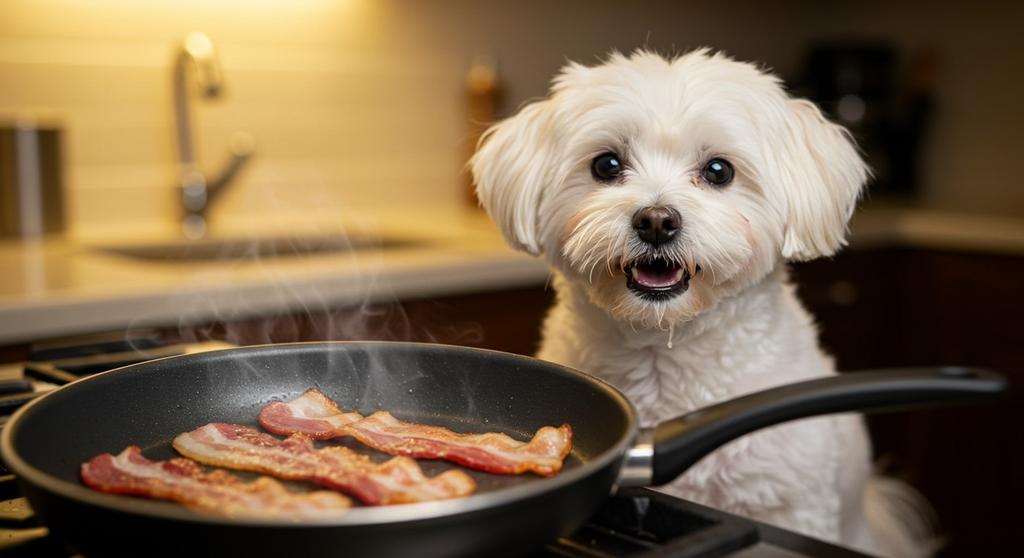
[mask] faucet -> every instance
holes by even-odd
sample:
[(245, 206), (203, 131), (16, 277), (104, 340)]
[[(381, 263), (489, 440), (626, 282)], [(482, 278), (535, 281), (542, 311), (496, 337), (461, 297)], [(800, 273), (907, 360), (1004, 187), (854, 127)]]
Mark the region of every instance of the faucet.
[(173, 71), (173, 88), (176, 135), (179, 159), (179, 182), (183, 212), (182, 221), (182, 232), (187, 238), (196, 239), (203, 237), (208, 229), (208, 211), (214, 201), (233, 180), (249, 160), (254, 150), (254, 141), (250, 135), (242, 132), (235, 132), (229, 140), (230, 158), (215, 178), (207, 179), (199, 166), (196, 155), (189, 106), (187, 75), (192, 67), (201, 96), (207, 98), (214, 98), (220, 95), (223, 87), (222, 71), (216, 58), (212, 42), (207, 35), (199, 32), (188, 33), (176, 56)]

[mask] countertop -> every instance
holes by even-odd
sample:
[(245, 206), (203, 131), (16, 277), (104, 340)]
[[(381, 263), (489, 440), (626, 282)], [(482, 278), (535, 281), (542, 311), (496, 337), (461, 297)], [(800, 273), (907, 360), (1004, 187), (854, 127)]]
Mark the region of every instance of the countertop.
[(224, 238), (291, 237), (334, 237), (346, 234), (412, 242), (384, 248), (374, 241), (359, 250), (274, 257), (244, 256), (226, 261), (154, 261), (110, 253), (104, 247), (124, 245), (156, 245), (175, 238), (170, 230), (128, 231), (108, 230), (88, 238), (49, 238), (33, 242), (9, 241), (0, 244), (0, 321), (0, 345), (66, 335), (145, 326), (170, 326), (239, 319), (272, 313), (326, 310), (344, 305), (495, 290), (543, 283), (549, 274), (541, 261), (509, 249), (494, 226), (480, 210), (430, 210), (412, 214), (389, 213), (385, 218), (346, 219), (344, 226), (319, 222), (259, 221), (259, 232), (254, 234), (252, 223), (226, 225), (217, 235)]
[(866, 249), (879, 246), (903, 246), (927, 249), (1024, 256), (1024, 214), (1020, 217), (997, 216), (946, 210), (925, 209), (882, 203), (866, 204), (856, 211), (852, 220), (849, 247), (853, 249)]
[[(416, 242), (412, 244), (382, 248), (374, 245), (354, 251), (269, 258), (248, 257), (222, 262), (172, 262), (137, 259), (104, 251), (101, 247), (122, 244), (157, 244), (172, 237), (170, 230), (109, 230), (89, 238), (59, 237), (30, 242), (8, 241), (0, 243), (0, 311), (0, 345), (58, 336), (143, 326), (169, 326), (238, 319), (272, 313), (325, 310), (343, 305), (496, 290), (544, 283), (549, 274), (541, 261), (509, 249), (483, 212), (470, 209), (422, 209), (412, 212), (387, 211), (385, 217), (348, 220), (343, 227), (303, 219), (284, 222), (250, 219), (246, 222), (225, 224), (218, 234), (225, 237), (252, 238), (259, 236), (322, 235), (347, 232)], [(877, 205), (860, 209), (852, 222), (850, 250), (892, 245), (1018, 255), (1024, 255), (1024, 219), (1003, 218)]]

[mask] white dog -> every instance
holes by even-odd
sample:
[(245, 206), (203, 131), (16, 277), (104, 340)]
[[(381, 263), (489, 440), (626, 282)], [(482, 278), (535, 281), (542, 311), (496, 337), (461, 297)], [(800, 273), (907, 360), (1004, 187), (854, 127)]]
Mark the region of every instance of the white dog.
[[(644, 427), (719, 401), (776, 385), (835, 374), (832, 360), (817, 345), (815, 325), (788, 284), (786, 262), (828, 256), (844, 245), (848, 222), (869, 172), (844, 128), (827, 121), (812, 103), (787, 97), (778, 79), (753, 66), (702, 49), (670, 60), (649, 52), (613, 56), (596, 68), (569, 63), (554, 80), (551, 94), (489, 130), (471, 164), (482, 204), (513, 246), (545, 258), (553, 269), (558, 301), (546, 320), (540, 357), (598, 375), (625, 392), (637, 407)], [(663, 489), (705, 504), (871, 552), (905, 556), (924, 553), (902, 486), (870, 475), (870, 445), (859, 415), (841, 415), (803, 420), (753, 433), (716, 451)]]

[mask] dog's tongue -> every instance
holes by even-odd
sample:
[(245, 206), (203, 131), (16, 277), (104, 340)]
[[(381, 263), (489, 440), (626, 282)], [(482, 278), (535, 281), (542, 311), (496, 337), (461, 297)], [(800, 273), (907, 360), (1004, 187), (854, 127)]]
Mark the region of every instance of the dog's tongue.
[(679, 282), (682, 278), (684, 271), (681, 267), (675, 266), (670, 266), (664, 263), (657, 262), (655, 263), (649, 263), (639, 264), (633, 267), (632, 271), (634, 280), (639, 284), (646, 287), (655, 288), (669, 287)]

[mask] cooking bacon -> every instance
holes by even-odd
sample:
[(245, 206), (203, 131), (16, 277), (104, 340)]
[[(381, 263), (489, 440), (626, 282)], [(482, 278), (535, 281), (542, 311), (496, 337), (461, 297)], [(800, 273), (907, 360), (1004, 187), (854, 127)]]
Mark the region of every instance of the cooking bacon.
[(572, 445), (572, 429), (567, 423), (558, 428), (547, 426), (540, 428), (529, 442), (520, 442), (502, 433), (460, 434), (442, 427), (424, 425), (402, 421), (385, 411), (379, 411), (367, 417), (354, 412), (343, 412), (334, 401), (317, 389), (309, 389), (301, 396), (287, 403), (273, 402), (263, 408), (259, 416), (259, 423), (270, 432), (286, 435), (300, 433), (316, 439), (329, 439), (350, 435), (370, 447), (389, 454), (418, 458), (445, 459), (473, 469), (500, 474), (517, 474), (530, 471), (546, 477), (558, 473)]
[(267, 476), (248, 483), (225, 471), (204, 472), (202, 467), (194, 461), (183, 458), (176, 458), (165, 461), (152, 461), (144, 457), (137, 446), (130, 446), (117, 455), (101, 454), (81, 465), (80, 474), (83, 481), (89, 487), (102, 492), (140, 496), (174, 501), (203, 512), (236, 517), (300, 520), (307, 519), (330, 519), (342, 516), (350, 508), (351, 500), (333, 491), (319, 491), (299, 494), (290, 492), (279, 482)]
[(395, 457), (382, 464), (375, 463), (368, 457), (339, 446), (316, 449), (311, 439), (303, 434), (296, 434), (282, 440), (246, 426), (222, 423), (211, 423), (175, 438), (172, 445), (182, 454), (202, 463), (236, 469), (255, 471), (286, 479), (309, 481), (351, 494), (364, 503), (374, 505), (421, 502), (465, 496), (475, 492), (475, 482), (464, 471), (450, 470), (432, 478), (426, 477), (416, 462), (406, 457)]

